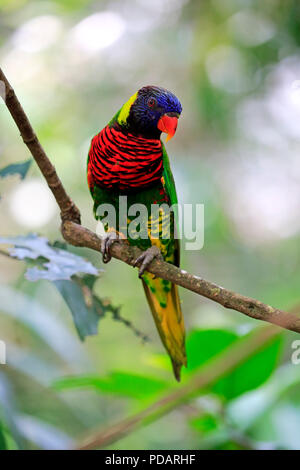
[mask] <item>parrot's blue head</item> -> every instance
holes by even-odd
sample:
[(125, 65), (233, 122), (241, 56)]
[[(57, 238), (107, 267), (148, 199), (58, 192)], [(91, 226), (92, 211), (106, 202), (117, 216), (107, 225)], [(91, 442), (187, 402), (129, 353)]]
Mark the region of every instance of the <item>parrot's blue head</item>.
[(149, 138), (160, 138), (161, 132), (168, 133), (167, 140), (173, 137), (176, 131), (178, 119), (182, 111), (182, 107), (177, 97), (172, 93), (166, 89), (154, 86), (145, 86), (136, 93), (124, 104), (119, 113), (118, 118), (118, 123), (129, 131), (143, 136)]

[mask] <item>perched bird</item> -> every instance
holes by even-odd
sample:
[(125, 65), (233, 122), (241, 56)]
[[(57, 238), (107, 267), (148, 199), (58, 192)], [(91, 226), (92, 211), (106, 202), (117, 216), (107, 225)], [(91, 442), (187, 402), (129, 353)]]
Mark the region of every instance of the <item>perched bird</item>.
[[(177, 97), (166, 89), (154, 86), (145, 86), (133, 95), (121, 108), (103, 130), (92, 139), (88, 157), (87, 175), (89, 188), (94, 201), (94, 213), (96, 218), (103, 220), (103, 216), (97, 215), (97, 210), (101, 204), (112, 204), (118, 214), (120, 210), (120, 195), (126, 195), (128, 208), (134, 204), (143, 204), (147, 209), (147, 221), (141, 219), (136, 231), (132, 231), (124, 236), (125, 229), (135, 218), (129, 215), (123, 224), (117, 219), (113, 227), (106, 223), (104, 227), (106, 235), (102, 240), (101, 250), (104, 263), (110, 260), (110, 246), (119, 238), (126, 238), (129, 244), (138, 246), (144, 252), (134, 263), (140, 266), (139, 273), (156, 326), (162, 341), (171, 359), (175, 377), (179, 382), (181, 367), (187, 363), (185, 347), (185, 332), (177, 286), (168, 281), (158, 278), (149, 273), (145, 272), (149, 264), (156, 257), (178, 266), (179, 262), (179, 242), (175, 237), (176, 223), (173, 211), (168, 217), (167, 211), (160, 210), (156, 218), (151, 212), (152, 205), (177, 204), (176, 189), (167, 153), (161, 139), (161, 132), (167, 133), (167, 141), (175, 134), (182, 107)], [(146, 236), (141, 237), (141, 226), (146, 226)]]

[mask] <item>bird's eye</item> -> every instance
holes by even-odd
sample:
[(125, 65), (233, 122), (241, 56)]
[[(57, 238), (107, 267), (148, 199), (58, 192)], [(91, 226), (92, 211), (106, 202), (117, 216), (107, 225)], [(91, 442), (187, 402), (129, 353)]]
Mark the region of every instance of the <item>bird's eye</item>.
[(147, 103), (148, 107), (153, 108), (156, 106), (157, 102), (155, 98), (151, 97), (152, 98), (149, 98)]

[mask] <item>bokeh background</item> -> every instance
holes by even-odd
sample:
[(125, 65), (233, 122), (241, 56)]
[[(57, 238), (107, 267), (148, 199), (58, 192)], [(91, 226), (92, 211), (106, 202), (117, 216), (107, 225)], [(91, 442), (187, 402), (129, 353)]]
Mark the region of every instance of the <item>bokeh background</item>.
[[(296, 0), (213, 0), (209, 2), (198, 0), (48, 0), (0, 0), (0, 63), (16, 92), (67, 190), (81, 210), (83, 224), (93, 230), (92, 202), (86, 184), (86, 158), (91, 138), (106, 124), (123, 103), (141, 86), (151, 84), (168, 88), (179, 97), (184, 108), (176, 136), (167, 146), (181, 203), (203, 203), (205, 207), (205, 244), (200, 252), (182, 252), (182, 267), (218, 284), (283, 309), (297, 308), (300, 302), (300, 131), (300, 3)], [(30, 282), (24, 278), (25, 263), (0, 255), (0, 338), (7, 343), (7, 365), (0, 366), (0, 401), (3, 415), (2, 432), (7, 446), (17, 448), (16, 428), (24, 448), (65, 448), (90, 429), (118, 421), (153, 399), (161, 389), (174, 387), (168, 363), (154, 327), (136, 272), (123, 263), (112, 261), (101, 274), (95, 285), (96, 294), (120, 307), (122, 315), (151, 340), (145, 342), (109, 313), (99, 320), (99, 333), (80, 342), (68, 307), (55, 286), (47, 281)], [(298, 335), (285, 332), (275, 353), (272, 371), (256, 387), (231, 397), (211, 393), (122, 439), (111, 447), (123, 449), (267, 448), (300, 448), (300, 366), (291, 364), (292, 344)], [(34, 232), (48, 237), (50, 241), (61, 240), (59, 213), (54, 200), (34, 163), (23, 181), (16, 175), (1, 179), (0, 236), (23, 235)], [(244, 335), (259, 323), (182, 289), (181, 294), (188, 332), (201, 336), (203, 332)], [(0, 106), (0, 167), (27, 160), (29, 155), (2, 100)], [(70, 249), (102, 269), (101, 258), (91, 251)], [(95, 379), (80, 383), (79, 378), (88, 376)], [(205, 420), (197, 417), (205, 408)], [(77, 378), (73, 384), (62, 379)]]

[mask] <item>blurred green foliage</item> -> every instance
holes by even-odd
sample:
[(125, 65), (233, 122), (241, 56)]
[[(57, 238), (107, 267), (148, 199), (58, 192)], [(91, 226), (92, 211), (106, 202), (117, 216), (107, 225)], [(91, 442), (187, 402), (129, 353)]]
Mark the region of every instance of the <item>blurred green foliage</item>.
[[(95, 230), (90, 196), (86, 184), (85, 163), (91, 137), (105, 125), (124, 101), (141, 86), (150, 83), (165, 86), (177, 94), (184, 107), (176, 136), (168, 146), (180, 202), (205, 204), (205, 246), (200, 252), (186, 252), (182, 246), (182, 267), (231, 289), (285, 309), (294, 308), (298, 313), (300, 280), (299, 217), (300, 196), (299, 81), (300, 8), (298, 0), (270, 0), (264, 3), (253, 0), (214, 0), (210, 2), (191, 0), (68, 0), (41, 2), (37, 0), (0, 0), (0, 63), (16, 91), (42, 143), (54, 164), (67, 190), (81, 209), (83, 224)], [(70, 279), (29, 281), (24, 277), (25, 269), (45, 270), (46, 257), (20, 261), (1, 254), (0, 277), (0, 337), (7, 345), (7, 365), (0, 365), (0, 448), (69, 448), (78, 437), (94, 428), (117, 422), (177, 387), (173, 380), (168, 359), (163, 351), (135, 271), (114, 260), (102, 273), (100, 257), (87, 250), (68, 247), (68, 252), (86, 260), (99, 270), (99, 277), (82, 275), (80, 270)], [(297, 334), (285, 332), (189, 403), (114, 444), (115, 449), (242, 449), (280, 448), (299, 449), (300, 437), (300, 368), (291, 363), (292, 343)], [(1, 203), (0, 220), (2, 238), (21, 236), (36, 232), (48, 238), (52, 247), (65, 250), (65, 246), (52, 244), (59, 236), (59, 212), (35, 165), (20, 167), (29, 155), (5, 106), (0, 103), (0, 165)], [(228, 311), (187, 291), (181, 291), (187, 327), (189, 366), (183, 377), (184, 384), (215, 356), (223, 354), (226, 348), (245, 337), (258, 323), (236, 312)]]

